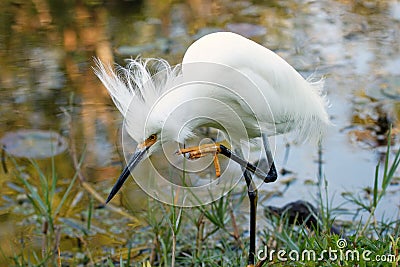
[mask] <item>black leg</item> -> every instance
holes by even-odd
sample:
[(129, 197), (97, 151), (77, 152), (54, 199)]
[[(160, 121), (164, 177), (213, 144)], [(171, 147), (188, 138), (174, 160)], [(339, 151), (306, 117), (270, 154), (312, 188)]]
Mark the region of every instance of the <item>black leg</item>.
[(268, 183), (276, 181), (278, 175), (277, 174), (277, 173), (274, 162), (273, 160), (272, 163), (268, 173), (264, 180), (265, 183)]
[(256, 187), (251, 177), (250, 173), (246, 170), (244, 170), (244, 178), (245, 178), (248, 189), (248, 193), (250, 204), (250, 243), (248, 259), (248, 263), (247, 267), (254, 267), (255, 262), (256, 244), (256, 214), (257, 210), (258, 192)]
[[(236, 162), (244, 168), (252, 173), (256, 174), (259, 177), (263, 178), (266, 183), (274, 182), (277, 178), (277, 173), (274, 162), (269, 159), (268, 160), (268, 162), (272, 162), (267, 175), (264, 171), (245, 160), (240, 156), (234, 153), (223, 145), (219, 143), (219, 153), (231, 159)], [(270, 150), (268, 154), (271, 154)], [(272, 156), (268, 158), (272, 159)]]
[(268, 137), (266, 134), (262, 134), (262, 139), (264, 148), (269, 166), (269, 170), (267, 175), (264, 180), (265, 183), (274, 182), (277, 178), (277, 173), (274, 162), (268, 139)]

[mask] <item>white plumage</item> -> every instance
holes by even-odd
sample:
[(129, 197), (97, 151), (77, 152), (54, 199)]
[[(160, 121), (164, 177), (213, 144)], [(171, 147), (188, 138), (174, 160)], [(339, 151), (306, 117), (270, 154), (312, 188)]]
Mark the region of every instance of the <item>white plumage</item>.
[[(182, 74), (181, 67), (171, 68), (166, 61), (158, 59), (143, 59), (129, 60), (126, 68), (118, 66), (114, 72), (110, 66), (105, 66), (98, 61), (98, 67), (96, 73), (110, 93), (114, 102), (127, 121), (129, 134), (138, 142), (143, 142), (150, 134), (164, 131), (164, 136), (180, 142), (191, 136), (191, 131), (195, 128), (207, 123), (201, 120), (195, 121), (183, 132), (179, 133), (183, 125), (178, 125), (197, 115), (189, 110), (181, 111), (183, 117), (176, 120), (175, 127), (162, 128), (167, 118), (162, 116), (169, 116), (172, 110), (183, 101), (203, 96), (215, 98), (222, 101), (236, 101), (239, 105), (230, 104), (247, 124), (248, 128), (258, 127), (269, 136), (295, 130), (299, 140), (312, 139), (319, 137), (325, 125), (330, 123), (325, 109), (327, 101), (321, 95), (323, 81), (312, 83), (304, 79), (297, 71), (278, 55), (266, 48), (237, 34), (226, 32), (219, 32), (204, 36), (192, 44), (185, 53), (182, 63), (184, 76), (186, 67), (198, 62), (204, 62), (226, 66), (238, 71), (250, 79), (259, 89), (264, 96), (270, 108), (270, 112), (265, 112), (265, 101), (254, 96), (254, 90), (246, 91), (246, 88), (238, 88), (239, 92), (237, 99), (224, 95), (225, 92), (215, 93), (216, 88), (180, 90), (169, 97), (159, 98), (172, 88)], [(207, 79), (214, 81), (221, 79), (220, 84), (229, 84), (229, 75), (221, 76), (221, 72)], [(259, 119), (259, 125), (250, 126), (249, 119), (255, 116), (246, 109), (247, 104)], [(210, 118), (219, 113), (209, 106), (205, 111), (209, 111)], [(259, 136), (258, 132), (248, 131), (249, 137)], [(197, 73), (190, 73), (192, 79), (196, 77)], [(158, 114), (154, 109), (155, 107), (161, 109)], [(154, 77), (151, 76), (159, 71), (163, 71)], [(231, 119), (226, 116), (225, 121)], [(204, 77), (205, 73), (198, 76)], [(245, 106), (240, 102), (245, 101)]]
[(220, 32), (205, 36), (194, 43), (187, 50), (183, 59), (182, 64), (186, 64), (192, 62), (209, 62), (221, 64), (234, 68), (246, 75), (259, 87), (269, 103), (277, 129), (277, 135), (293, 130), (298, 130), (298, 137), (300, 140), (311, 139), (318, 137), (326, 124), (330, 124), (325, 108), (327, 104), (325, 97), (321, 97), (323, 85), (323, 81), (313, 82), (306, 81), (295, 69), (279, 56), (270, 50), (256, 43), (237, 34), (226, 32)]

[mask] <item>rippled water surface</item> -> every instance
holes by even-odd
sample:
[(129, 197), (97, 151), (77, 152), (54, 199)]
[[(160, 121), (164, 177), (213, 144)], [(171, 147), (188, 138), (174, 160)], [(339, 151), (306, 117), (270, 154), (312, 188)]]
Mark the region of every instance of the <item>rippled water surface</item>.
[[(278, 53), (305, 77), (325, 78), (326, 93), (330, 103), (329, 114), (333, 124), (328, 130), (323, 142), (319, 159), (318, 147), (312, 144), (292, 144), (290, 136), (279, 136), (276, 140), (276, 165), (291, 173), (280, 176), (278, 183), (261, 186), (260, 200), (276, 192), (276, 197), (263, 199), (261, 205), (282, 205), (292, 200), (305, 199), (313, 202), (319, 193), (316, 185), (320, 171), (328, 183), (328, 197), (334, 207), (346, 202), (341, 193), (348, 192), (369, 197), (367, 187), (372, 187), (376, 165), (385, 155), (389, 125), (393, 125), (392, 134), (394, 138), (393, 151), (398, 148), (400, 97), (400, 1), (172, 1), (97, 1), (7, 0), (0, 3), (0, 139), (14, 132), (39, 130), (59, 134), (75, 146), (77, 155), (85, 154), (81, 168), (90, 184), (105, 197), (121, 169), (120, 127), (121, 117), (92, 70), (94, 56), (124, 64), (123, 59), (136, 56), (165, 58), (172, 64), (178, 64), (188, 46), (195, 40), (208, 33), (218, 31), (233, 31), (252, 39)], [(2, 198), (0, 202), (0, 236), (33, 236), (25, 242), (37, 247), (34, 227), (29, 222), (38, 220), (32, 217), (33, 212), (20, 207), (26, 198), (20, 180), (16, 178), (15, 169), (25, 174), (26, 179), (34, 179), (32, 164), (25, 158), (3, 152), (2, 169), (0, 176)], [(61, 192), (65, 190), (74, 174), (73, 162), (69, 149), (49, 160), (38, 159), (37, 164), (47, 173), (55, 166)], [(389, 187), (389, 192), (378, 209), (377, 215), (393, 219), (399, 218), (399, 180)], [(78, 186), (72, 189), (69, 208), (62, 207), (60, 217), (86, 212), (88, 203), (86, 191)], [(146, 197), (132, 182), (130, 192), (124, 191), (126, 205), (137, 212)], [(13, 246), (7, 243), (0, 246), (6, 255), (12, 255)], [(35, 139), (29, 145), (45, 149), (50, 147)], [(101, 242), (103, 234), (99, 230), (96, 241)], [(345, 204), (341, 208), (353, 209), (353, 205)], [(353, 218), (342, 215), (343, 220)]]

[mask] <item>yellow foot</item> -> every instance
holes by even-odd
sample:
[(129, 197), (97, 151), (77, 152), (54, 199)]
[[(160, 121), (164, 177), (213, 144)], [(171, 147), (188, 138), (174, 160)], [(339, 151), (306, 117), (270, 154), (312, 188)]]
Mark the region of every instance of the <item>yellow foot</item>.
[(204, 144), (204, 145), (185, 148), (178, 150), (177, 154), (179, 155), (183, 154), (184, 155), (188, 155), (189, 160), (190, 159), (195, 159), (203, 157), (209, 154), (212, 154), (214, 158), (214, 163), (216, 175), (216, 177), (220, 177), (221, 173), (219, 161), (217, 154), (221, 152), (219, 143), (215, 143), (213, 144)]

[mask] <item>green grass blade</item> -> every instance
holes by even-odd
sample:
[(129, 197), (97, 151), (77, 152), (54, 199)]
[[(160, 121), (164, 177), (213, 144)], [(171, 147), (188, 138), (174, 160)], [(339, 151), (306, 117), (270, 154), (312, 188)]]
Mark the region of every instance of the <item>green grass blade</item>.
[(53, 207), (54, 195), (56, 191), (56, 187), (58, 179), (57, 178), (55, 163), (55, 161), (54, 157), (51, 157), (51, 164), (52, 176), (51, 174), (52, 180), (51, 189), (49, 193), (50, 203), (50, 207)]
[(396, 152), (395, 158), (391, 166), (388, 174), (388, 178), (385, 182), (384, 186), (385, 190), (386, 188), (391, 182), (400, 163), (400, 149)]
[(120, 267), (124, 267), (124, 263), (123, 258), (121, 253), (120, 258)]
[(45, 204), (48, 206), (49, 206), (49, 197), (48, 192), (49, 194), (48, 182), (46, 176), (42, 171), (36, 161), (30, 159), (30, 163), (33, 165), (35, 170), (39, 176), (39, 178), (43, 195), (43, 199)]
[(64, 203), (73, 187), (78, 176), (77, 172), (73, 177), (67, 189), (61, 199), (59, 204), (55, 210), (54, 211), (54, 216), (58, 215)]
[[(57, 207), (54, 211), (54, 216), (56, 216), (57, 215), (64, 204), (64, 203), (73, 187), (78, 176), (78, 171), (76, 171), (68, 187), (60, 201), (59, 205)], [(79, 162), (78, 163), (78, 168), (80, 168), (83, 162), (85, 155), (85, 150), (82, 154), (82, 155)]]
[(374, 181), (373, 196), (373, 207), (375, 207), (377, 206), (378, 194), (378, 190), (379, 170), (380, 164), (378, 163), (375, 169), (375, 177)]
[(39, 212), (43, 215), (45, 215), (47, 212), (47, 208), (37, 191), (37, 189), (30, 184), (27, 180), (20, 176), (18, 176), (18, 178), (24, 185), (27, 189), (28, 192), (26, 192), (32, 203), (36, 206)]
[(89, 203), (88, 211), (87, 226), (87, 231), (90, 232), (91, 224), (92, 217), (93, 207), (93, 198), (94, 197), (90, 196)]
[(390, 135), (391, 137), (391, 128), (390, 126), (387, 139), (388, 141), (387, 145), (385, 161), (384, 170), (384, 174), (382, 182), (382, 189), (385, 182), (386, 178), (388, 174), (389, 157), (390, 153), (391, 141)]
[(108, 258), (107, 261), (109, 267), (115, 267), (115, 266), (112, 261), (111, 258)]

